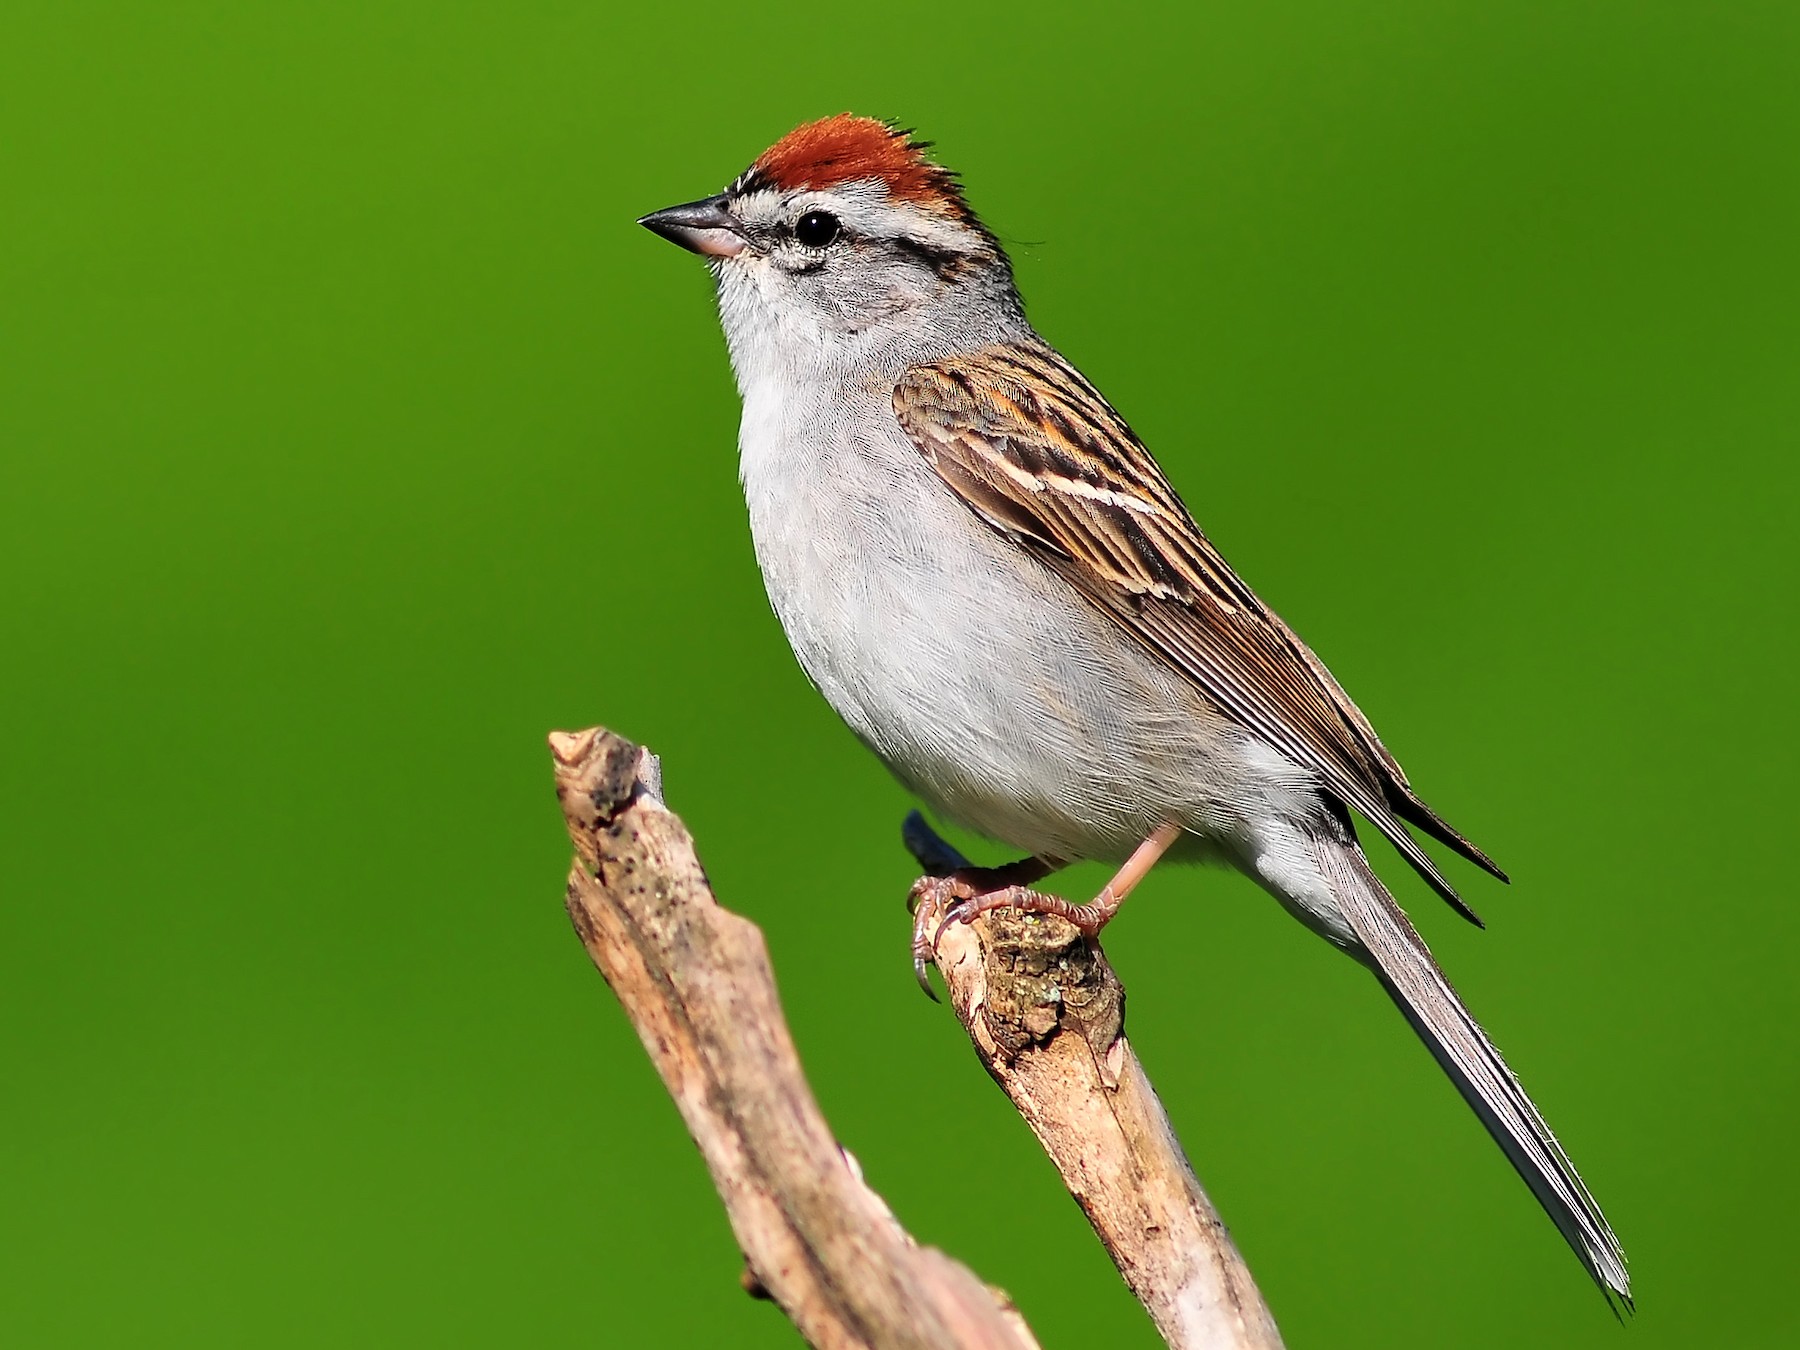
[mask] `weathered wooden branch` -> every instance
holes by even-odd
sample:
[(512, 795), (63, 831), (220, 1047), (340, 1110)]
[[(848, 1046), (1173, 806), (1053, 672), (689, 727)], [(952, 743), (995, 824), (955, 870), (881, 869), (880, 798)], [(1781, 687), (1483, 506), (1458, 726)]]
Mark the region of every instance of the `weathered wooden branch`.
[[(1027, 1349), (1037, 1344), (1016, 1309), (957, 1262), (912, 1240), (835, 1142), (805, 1081), (780, 1008), (760, 931), (717, 905), (681, 820), (663, 806), (656, 758), (622, 738), (600, 728), (551, 736), (558, 792), (576, 852), (566, 903), (582, 941), (623, 1005), (702, 1151), (747, 1262), (745, 1286), (775, 1301), (814, 1347)], [(1132, 1288), (1172, 1347), (1263, 1350), (1281, 1345), (1272, 1321), (1222, 1224), (1198, 1185), (1123, 1034), (1123, 992), (1100, 952), (1064, 923), (1003, 911), (945, 931), (936, 953), (956, 1010), (982, 1061), (1036, 1133)], [(948, 871), (962, 861), (917, 818), (908, 823), (908, 844), (929, 870)]]
[(624, 739), (598, 728), (550, 736), (560, 799), (577, 855), (567, 888), (567, 907), (584, 945), (622, 1003), (703, 1154), (747, 1262), (745, 1286), (776, 1301), (812, 1346), (848, 1350), (1035, 1350), (1037, 1344), (1017, 1311), (958, 1262), (913, 1242), (836, 1143), (803, 1076), (779, 1003), (762, 936), (756, 926), (718, 906), (681, 821), (663, 805), (655, 757)]
[[(1180, 1350), (1278, 1350), (1282, 1343), (1271, 1314), (1217, 1212), (1206, 1197), (1124, 1032), (1124, 990), (1101, 950), (1061, 918), (1000, 910), (942, 932), (936, 958), (953, 1006), (984, 1066), (1033, 1130), (1127, 1282), (1169, 1345)], [(915, 813), (905, 822), (904, 841), (926, 872), (942, 875), (968, 864)]]

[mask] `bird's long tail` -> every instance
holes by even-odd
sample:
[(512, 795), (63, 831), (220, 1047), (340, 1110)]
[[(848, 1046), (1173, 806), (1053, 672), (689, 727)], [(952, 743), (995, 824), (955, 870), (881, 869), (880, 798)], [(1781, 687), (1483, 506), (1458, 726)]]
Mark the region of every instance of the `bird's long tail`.
[(1630, 1309), (1629, 1277), (1622, 1247), (1561, 1146), (1489, 1038), (1471, 1016), (1404, 914), (1382, 885), (1355, 843), (1321, 838), (1314, 842), (1319, 867), (1378, 979), (1513, 1164), (1597, 1284)]

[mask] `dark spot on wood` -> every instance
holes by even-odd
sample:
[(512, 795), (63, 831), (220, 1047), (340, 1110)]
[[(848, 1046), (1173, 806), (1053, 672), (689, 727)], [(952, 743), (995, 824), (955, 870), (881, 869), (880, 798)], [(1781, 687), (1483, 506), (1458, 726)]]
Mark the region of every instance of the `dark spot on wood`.
[(1097, 1056), (1104, 1055), (1124, 1029), (1124, 989), (1076, 928), (1060, 918), (1001, 910), (978, 921), (986, 925), (989, 937), (985, 1016), (1000, 1052), (1009, 1062), (1034, 1046), (1045, 1044), (1066, 1026), (1085, 1038)]

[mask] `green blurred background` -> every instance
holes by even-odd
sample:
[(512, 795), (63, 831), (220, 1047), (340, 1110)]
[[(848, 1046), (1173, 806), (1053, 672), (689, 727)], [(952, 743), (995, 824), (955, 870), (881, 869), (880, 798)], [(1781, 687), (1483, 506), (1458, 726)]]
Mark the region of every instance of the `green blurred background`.
[(592, 4), (8, 4), (0, 17), (0, 867), (3, 879), (0, 1326), (16, 1345), (792, 1345), (780, 1314), (737, 1291), (739, 1259), (698, 1157), (560, 907), (566, 853), (543, 733), (604, 721), (655, 747), (720, 893), (766, 928), (800, 1049), (834, 1128), (908, 1227), (1013, 1292), (1048, 1348), (1155, 1340), (1035, 1145), (907, 971), (902, 794), (805, 685), (762, 598), (734, 476), (735, 401), (702, 267), (634, 226), (637, 214), (714, 190), (795, 122), (850, 107), (921, 127), (1013, 250), (1035, 320), (1126, 410), (1226, 554), (1332, 664), (1431, 799), (1513, 871), (1510, 890), (1455, 871), (1491, 929), (1463, 927), (1380, 849), (1380, 864), (1568, 1144), (1631, 1252), (1642, 1312), (1621, 1332), (1546, 1220), (1371, 982), (1233, 875), (1158, 873), (1107, 942), (1132, 991), (1132, 1031), (1175, 1121), (1295, 1346), (1794, 1345), (1796, 1012), (1794, 842), (1794, 462), (1800, 422), (1800, 10), (1793, 5), (1306, 3), (1088, 12), (1047, 7), (614, 9)]

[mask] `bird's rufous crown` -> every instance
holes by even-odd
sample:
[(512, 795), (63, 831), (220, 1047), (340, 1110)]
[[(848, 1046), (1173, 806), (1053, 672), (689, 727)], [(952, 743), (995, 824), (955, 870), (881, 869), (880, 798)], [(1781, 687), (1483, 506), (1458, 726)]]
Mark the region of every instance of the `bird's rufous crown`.
[(884, 184), (891, 198), (964, 221), (971, 216), (954, 174), (926, 157), (927, 142), (913, 141), (911, 133), (875, 119), (843, 113), (798, 126), (761, 155), (740, 181), (740, 188), (765, 183), (786, 191), (827, 189), (850, 181), (875, 180)]

